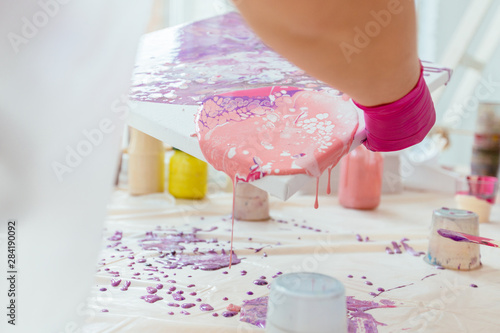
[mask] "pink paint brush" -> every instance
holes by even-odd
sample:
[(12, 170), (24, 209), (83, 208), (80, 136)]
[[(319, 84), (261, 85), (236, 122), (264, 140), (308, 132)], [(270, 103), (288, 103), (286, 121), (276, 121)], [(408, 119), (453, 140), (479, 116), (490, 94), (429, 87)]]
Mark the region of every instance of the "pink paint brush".
[(440, 236), (459, 242), (464, 242), (473, 243), (481, 245), (485, 245), (493, 247), (500, 247), (500, 242), (496, 241), (492, 239), (472, 235), (455, 231), (444, 229), (436, 230)]

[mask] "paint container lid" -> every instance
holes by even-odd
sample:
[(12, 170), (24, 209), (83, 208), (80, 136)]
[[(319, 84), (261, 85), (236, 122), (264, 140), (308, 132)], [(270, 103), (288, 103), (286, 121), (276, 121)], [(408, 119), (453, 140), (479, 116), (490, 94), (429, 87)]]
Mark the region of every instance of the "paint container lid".
[(319, 333), (334, 332), (343, 333), (347, 332), (345, 289), (341, 282), (330, 276), (316, 273), (292, 273), (279, 276), (272, 284), (269, 299), (266, 323), (266, 332), (275, 333), (279, 332), (298, 333), (314, 332)]

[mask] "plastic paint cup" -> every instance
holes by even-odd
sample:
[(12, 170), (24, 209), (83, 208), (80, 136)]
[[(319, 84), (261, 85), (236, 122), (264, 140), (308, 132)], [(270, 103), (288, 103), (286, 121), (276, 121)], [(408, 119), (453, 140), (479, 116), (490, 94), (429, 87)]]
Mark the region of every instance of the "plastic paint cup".
[(444, 229), (461, 232), (477, 236), (479, 235), (479, 230), (478, 215), (474, 212), (456, 209), (443, 208), (433, 211), (433, 216), (427, 256), (424, 257), (425, 261), (433, 265), (441, 266), (445, 268), (459, 270), (473, 270), (481, 267), (480, 256), (480, 246), (477, 244), (462, 242), (457, 242), (447, 238), (443, 237), (437, 233), (437, 230)]
[(488, 176), (479, 176), (472, 175), (457, 179), (456, 183), (456, 189), (455, 200), (457, 204), (456, 208), (475, 212), (478, 216), (480, 223), (488, 222), (490, 219), (491, 208), (495, 201), (498, 188), (498, 180), (496, 177)]
[(236, 182), (234, 215), (236, 220), (255, 221), (264, 221), (270, 219), (269, 210), (269, 204), (268, 193), (265, 191), (260, 189), (249, 183), (241, 182)]
[(341, 282), (330, 276), (316, 273), (292, 273), (279, 276), (272, 284), (269, 299), (266, 323), (266, 332), (271, 333), (324, 333), (328, 332), (343, 333), (347, 332), (346, 306), (345, 289)]

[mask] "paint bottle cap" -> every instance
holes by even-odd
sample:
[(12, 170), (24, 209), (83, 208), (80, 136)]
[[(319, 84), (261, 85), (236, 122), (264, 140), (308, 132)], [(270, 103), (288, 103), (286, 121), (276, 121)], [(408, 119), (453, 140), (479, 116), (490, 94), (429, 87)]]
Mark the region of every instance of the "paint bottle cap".
[(280, 333), (284, 332), (295, 333), (315, 332), (319, 333), (334, 332), (343, 333), (347, 332), (345, 289), (341, 282), (332, 277), (323, 274), (302, 272), (281, 275), (271, 285), (266, 323), (266, 332), (273, 333)]

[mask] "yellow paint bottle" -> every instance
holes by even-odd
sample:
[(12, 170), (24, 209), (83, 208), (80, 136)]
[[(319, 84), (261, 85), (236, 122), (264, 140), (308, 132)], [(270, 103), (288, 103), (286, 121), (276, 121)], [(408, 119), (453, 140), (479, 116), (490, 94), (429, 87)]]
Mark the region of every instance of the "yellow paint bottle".
[(182, 151), (176, 149), (170, 160), (169, 179), (169, 183), (168, 187), (170, 194), (177, 198), (188, 199), (202, 199), (205, 195), (207, 190), (208, 164)]

